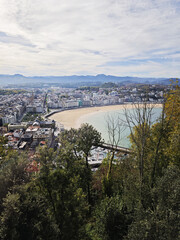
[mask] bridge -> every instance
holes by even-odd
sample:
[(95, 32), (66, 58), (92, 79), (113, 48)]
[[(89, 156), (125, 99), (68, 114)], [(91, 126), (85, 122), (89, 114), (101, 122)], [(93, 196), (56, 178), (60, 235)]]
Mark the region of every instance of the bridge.
[(97, 146), (105, 149), (116, 151), (119, 152), (126, 154), (132, 154), (133, 152), (133, 150), (131, 149), (119, 146), (117, 146), (110, 144), (104, 143), (102, 143)]
[[(133, 150), (131, 149), (119, 146), (117, 146), (110, 144), (104, 143), (100, 143), (102, 144), (97, 144), (99, 145), (94, 147), (96, 148), (99, 147), (103, 149), (106, 149), (117, 152), (121, 152), (123, 155), (122, 154), (122, 158), (123, 160), (126, 156), (127, 155), (132, 154), (133, 152)], [(91, 167), (91, 168), (95, 169), (99, 167), (102, 163), (103, 160), (102, 159), (98, 159), (96, 156), (96, 159), (91, 159), (91, 157), (88, 161), (88, 162)]]

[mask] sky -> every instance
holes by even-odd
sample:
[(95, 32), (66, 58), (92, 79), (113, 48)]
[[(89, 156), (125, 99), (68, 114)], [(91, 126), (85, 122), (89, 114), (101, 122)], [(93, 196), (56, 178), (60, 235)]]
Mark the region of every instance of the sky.
[(105, 74), (119, 76), (158, 77), (180, 77), (180, 0), (70, 0), (0, 0), (0, 74), (22, 74), (26, 76), (36, 76), (57, 75), (61, 76), (74, 75), (90, 75)]

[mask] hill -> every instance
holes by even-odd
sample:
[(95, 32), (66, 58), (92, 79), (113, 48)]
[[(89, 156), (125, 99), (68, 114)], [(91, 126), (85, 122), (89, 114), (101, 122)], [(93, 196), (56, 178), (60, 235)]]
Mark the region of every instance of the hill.
[(83, 76), (85, 75), (59, 76), (39, 76), (27, 77), (20, 74), (17, 74), (13, 75), (0, 75), (0, 85), (2, 86), (15, 87), (13, 86), (23, 87), (27, 87), (34, 86), (34, 83), (36, 87), (51, 86), (72, 87), (77, 87), (86, 85), (87, 86), (99, 86), (104, 83), (109, 82), (115, 83), (117, 84), (124, 85), (133, 83), (154, 84), (161, 84), (165, 85), (169, 84), (169, 78), (144, 78), (125, 76), (126, 77), (100, 74), (95, 76), (91, 75)]

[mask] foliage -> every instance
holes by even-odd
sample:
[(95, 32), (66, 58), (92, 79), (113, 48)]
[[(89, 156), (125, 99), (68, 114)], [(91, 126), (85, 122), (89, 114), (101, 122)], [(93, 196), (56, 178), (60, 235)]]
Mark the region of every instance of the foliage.
[(22, 121), (26, 122), (31, 121), (35, 121), (37, 119), (41, 121), (42, 120), (44, 119), (42, 118), (41, 114), (35, 113), (26, 113), (26, 114), (23, 119)]
[(82, 156), (85, 160), (86, 168), (85, 172), (86, 172), (85, 182), (86, 180), (86, 186), (88, 201), (90, 203), (92, 199), (91, 200), (91, 195), (90, 191), (91, 191), (90, 187), (91, 177), (91, 171), (88, 162), (88, 157), (93, 146), (98, 146), (98, 145), (101, 141), (101, 134), (92, 126), (88, 124), (82, 124), (80, 128), (78, 130), (71, 128), (68, 132), (67, 130), (62, 133), (61, 138), (62, 145), (66, 150), (65, 146), (69, 146), (69, 150), (78, 158), (82, 158)]
[(153, 200), (153, 204), (152, 208), (143, 209), (141, 205), (137, 210), (135, 217), (135, 220), (131, 226), (128, 235), (127, 239), (131, 239), (138, 240), (140, 239), (145, 240), (155, 239), (164, 240), (178, 239), (179, 235), (179, 230), (178, 223), (180, 222), (179, 209), (180, 185), (180, 170), (176, 167), (171, 167), (165, 171), (164, 176), (157, 181), (156, 187), (151, 190)]
[(7, 143), (7, 139), (1, 136), (0, 137), (0, 168), (3, 161), (3, 158), (6, 156), (7, 152), (7, 150), (5, 148), (5, 144)]
[(14, 152), (10, 153), (9, 153), (1, 166), (0, 171), (0, 211), (2, 208), (2, 204), (3, 198), (5, 198), (9, 191), (11, 193), (16, 192), (16, 189), (20, 186), (25, 184), (29, 181), (29, 177), (26, 171), (25, 172), (25, 168), (27, 164), (27, 159), (24, 155), (18, 156), (18, 154)]
[(178, 82), (176, 82), (175, 89), (170, 92), (166, 97), (167, 98), (165, 104), (165, 110), (166, 118), (169, 122), (170, 129), (169, 130), (169, 146), (167, 146), (167, 152), (169, 152), (170, 160), (170, 162), (179, 166), (180, 168), (180, 160), (179, 162), (180, 156), (180, 151), (177, 149), (180, 149), (180, 88), (178, 84)]
[(123, 208), (123, 205), (121, 200), (119, 196), (114, 196), (116, 197), (106, 198), (101, 201), (101, 202), (97, 207), (94, 214), (95, 221), (94, 226), (94, 232), (96, 237), (92, 239), (107, 240), (119, 240), (123, 239), (124, 236), (126, 236), (128, 229), (128, 224), (129, 226), (131, 220), (129, 218), (126, 212)]
[(71, 170), (58, 165), (55, 161), (57, 154), (51, 150), (45, 148), (39, 151), (39, 157), (35, 160), (41, 162), (41, 169), (39, 174), (35, 175), (29, 175), (26, 171), (27, 162), (23, 161), (18, 155), (14, 154), (7, 157), (6, 162), (2, 170), (0, 177), (1, 180), (0, 185), (1, 194), (0, 199), (1, 213), (0, 217), (1, 221), (0, 232), (1, 239), (80, 239), (84, 234), (83, 226), (88, 209), (88, 206), (85, 200), (86, 196), (83, 191), (80, 185), (80, 176), (73, 174)]
[(56, 235), (53, 230), (52, 223), (48, 218), (46, 212), (46, 202), (42, 201), (39, 196), (36, 195), (32, 192), (27, 192), (26, 187), (21, 187), (18, 192), (14, 193), (9, 192), (3, 200), (3, 210), (0, 217), (1, 221), (0, 235), (1, 239), (28, 239), (26, 240), (35, 239), (55, 239)]
[(42, 172), (37, 180), (37, 190), (40, 195), (42, 195), (46, 202), (47, 214), (49, 218), (54, 223), (57, 233), (58, 239), (79, 239), (81, 234), (80, 232), (86, 212), (87, 206), (85, 200), (85, 196), (82, 191), (82, 189), (77, 187), (77, 179), (71, 177), (67, 174), (65, 170), (58, 168), (57, 169), (49, 172), (45, 169), (46, 170), (42, 169)]
[(86, 164), (88, 164), (87, 159), (88, 155), (89, 156), (91, 148), (94, 146), (98, 146), (99, 143), (100, 145), (101, 139), (101, 135), (92, 125), (86, 124), (82, 124), (78, 131), (78, 150), (83, 152), (85, 156), (86, 160)]
[(180, 118), (180, 86), (178, 85), (178, 81), (174, 83), (171, 84), (174, 86), (174, 89), (169, 92), (169, 93), (165, 95), (166, 100), (165, 103), (165, 111), (167, 119), (171, 119), (171, 122), (178, 123)]
[(112, 82), (108, 82), (103, 84), (102, 83), (101, 88), (117, 88), (118, 87), (117, 84), (116, 84)]

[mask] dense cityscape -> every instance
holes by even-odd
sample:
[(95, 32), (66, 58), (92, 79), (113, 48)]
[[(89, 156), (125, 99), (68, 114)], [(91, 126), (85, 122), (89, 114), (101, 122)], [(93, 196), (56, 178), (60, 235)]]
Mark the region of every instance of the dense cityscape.
[(113, 88), (84, 87), (79, 89), (63, 88), (28, 89), (24, 90), (13, 89), (9, 90), (3, 89), (0, 92), (0, 115), (1, 135), (5, 134), (8, 139), (8, 146), (14, 149), (28, 149), (26, 148), (35, 149), (39, 144), (41, 145), (46, 142), (49, 147), (52, 146), (54, 138), (54, 130), (59, 131), (64, 130), (62, 125), (60, 129), (56, 123), (48, 118), (48, 116), (55, 112), (78, 108), (87, 107), (113, 105), (132, 103), (141, 103), (145, 102), (156, 103), (163, 103), (163, 94), (169, 90), (170, 86), (157, 85), (147, 86), (145, 85), (139, 86), (134, 85), (125, 87)]

